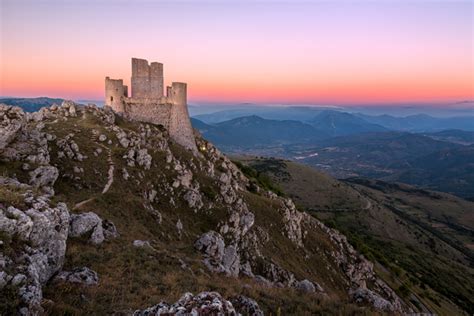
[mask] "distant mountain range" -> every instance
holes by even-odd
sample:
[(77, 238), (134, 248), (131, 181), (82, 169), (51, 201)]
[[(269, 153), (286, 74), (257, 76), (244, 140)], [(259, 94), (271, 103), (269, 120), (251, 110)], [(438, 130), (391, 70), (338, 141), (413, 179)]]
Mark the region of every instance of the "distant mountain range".
[[(469, 145), (474, 143), (474, 131), (448, 130), (439, 132), (419, 133), (400, 131), (392, 131), (381, 125), (369, 122), (359, 116), (341, 112), (324, 110), (305, 122), (285, 120), (287, 121), (270, 120), (255, 116), (243, 117), (214, 124), (207, 124), (194, 118), (192, 123), (204, 136), (226, 152), (237, 154), (253, 154), (270, 157), (281, 157), (299, 161), (325, 171), (338, 178), (361, 176), (389, 181), (404, 182), (422, 187), (451, 193), (468, 198), (474, 196), (474, 147)], [(413, 117), (403, 122), (414, 122)], [(419, 116), (426, 122), (430, 120), (423, 116)]]
[(257, 116), (249, 116), (234, 119), (216, 124), (207, 124), (194, 118), (191, 119), (193, 127), (197, 129), (208, 139), (222, 146), (249, 148), (257, 146), (292, 144), (296, 142), (310, 142), (329, 137), (329, 135), (317, 129), (311, 125), (297, 121), (287, 120), (284, 121), (263, 119)]
[(13, 106), (17, 106), (21, 107), (24, 111), (29, 112), (33, 112), (37, 111), (42, 107), (48, 107), (54, 104), (60, 104), (65, 100), (58, 98), (40, 97), (34, 98), (20, 98), (9, 97), (5, 98), (0, 98), (0, 105), (1, 103)]
[[(284, 107), (280, 108), (270, 107), (250, 107), (245, 109), (238, 109), (219, 111), (214, 113), (195, 115), (194, 118), (209, 124), (214, 124), (241, 117), (256, 115), (264, 119), (283, 120), (295, 120), (316, 126), (320, 124), (322, 130), (334, 136), (357, 133), (359, 132), (391, 130), (419, 132), (431, 132), (449, 129), (457, 129), (470, 131), (474, 131), (474, 116), (445, 117), (441, 118), (422, 114), (400, 117), (389, 115), (381, 115), (375, 116), (358, 113), (349, 113), (329, 108), (313, 107)], [(333, 123), (339, 128), (343, 128), (349, 131), (341, 134), (329, 132), (333, 127)]]

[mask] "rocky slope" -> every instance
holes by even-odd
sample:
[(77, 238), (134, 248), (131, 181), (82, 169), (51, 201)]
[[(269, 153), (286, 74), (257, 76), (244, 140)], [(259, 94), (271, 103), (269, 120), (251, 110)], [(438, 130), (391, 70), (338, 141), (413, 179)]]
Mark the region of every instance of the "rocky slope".
[(0, 105), (0, 292), (2, 314), (36, 315), (43, 313), (151, 315), (168, 314), (271, 314), (407, 312), (408, 308), (388, 285), (375, 274), (373, 265), (355, 250), (343, 235), (297, 209), (291, 199), (280, 197), (246, 178), (236, 166), (210, 143), (196, 135), (199, 154), (195, 155), (172, 142), (163, 127), (133, 121), (92, 105), (83, 107), (66, 100), (61, 106), (54, 106), (32, 113), (24, 113), (20, 108)]
[(379, 180), (356, 178), (337, 180), (308, 166), (280, 159), (249, 157), (234, 157), (239, 165), (252, 167), (253, 174), (245, 173), (254, 178), (270, 177), (273, 184), (290, 196), (300, 208), (331, 226), (344, 233), (355, 247), (375, 263), (376, 270), (415, 311), (440, 315), (463, 315), (473, 310), (474, 306), (473, 294), (474, 288), (473, 259), (474, 203), (449, 194), (425, 190), (405, 184), (384, 182)]

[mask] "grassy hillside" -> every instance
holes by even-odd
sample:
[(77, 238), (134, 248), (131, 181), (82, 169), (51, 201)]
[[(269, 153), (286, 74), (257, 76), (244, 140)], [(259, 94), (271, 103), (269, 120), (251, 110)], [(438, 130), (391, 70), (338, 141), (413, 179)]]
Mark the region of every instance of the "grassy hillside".
[[(225, 297), (243, 294), (257, 301), (264, 312), (270, 315), (333, 315), (350, 314), (371, 315), (381, 313), (365, 301), (354, 302), (350, 293), (363, 285), (393, 302), (398, 300), (372, 272), (371, 264), (354, 252), (342, 236), (292, 207), (291, 201), (269, 192), (278, 188), (257, 175), (257, 181), (249, 179), (209, 143), (198, 136), (199, 155), (195, 155), (174, 143), (161, 126), (130, 121), (103, 109), (88, 106), (70, 110), (62, 107), (44, 111), (23, 126), (18, 134), (1, 153), (0, 176), (26, 183), (39, 163), (21, 153), (34, 149), (34, 143), (44, 138), (51, 166), (57, 167), (59, 176), (54, 184), (54, 194), (51, 203), (65, 202), (72, 215), (91, 211), (114, 223), (120, 236), (97, 245), (91, 244), (88, 236), (68, 238), (63, 270), (69, 271), (79, 267), (88, 267), (98, 273), (99, 283), (95, 286), (77, 285), (51, 280), (43, 287), (44, 297), (41, 304), (46, 313), (53, 315), (83, 315), (126, 314), (164, 301), (175, 302), (184, 292), (217, 291)], [(248, 276), (237, 270), (238, 277), (223, 273), (213, 273), (203, 261), (203, 255), (194, 246), (197, 238), (212, 230), (221, 233), (226, 244), (237, 246), (242, 271), (252, 269)], [(9, 205), (22, 208), (22, 194), (12, 189), (6, 188), (0, 196), (0, 210)], [(306, 279), (318, 284), (323, 291), (304, 293), (294, 287), (295, 282)], [(1, 241), (13, 257), (23, 246), (1, 235)], [(4, 301), (5, 295), (0, 302), (0, 308), (12, 308), (13, 300)], [(134, 247), (135, 240), (149, 241), (150, 247)], [(138, 157), (144, 152), (145, 161)]]
[(474, 309), (473, 293), (474, 289), (473, 262), (474, 203), (447, 194), (416, 189), (407, 185), (389, 184), (381, 181), (356, 179), (351, 179), (344, 182), (336, 180), (309, 167), (282, 160), (245, 157), (237, 157), (240, 162), (248, 165), (270, 177), (303, 208), (326, 223), (342, 231), (357, 248), (378, 263), (378, 268), (381, 274), (387, 271), (386, 281), (398, 290), (399, 294), (424, 310), (444, 315), (461, 314), (460, 308), (468, 312)]

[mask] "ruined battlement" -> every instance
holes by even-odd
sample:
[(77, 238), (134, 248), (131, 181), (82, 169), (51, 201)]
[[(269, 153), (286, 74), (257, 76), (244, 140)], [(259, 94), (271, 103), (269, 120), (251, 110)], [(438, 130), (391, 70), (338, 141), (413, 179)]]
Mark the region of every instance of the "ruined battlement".
[(128, 87), (124, 85), (122, 79), (111, 79), (106, 76), (105, 83), (105, 105), (109, 106), (115, 111), (124, 114), (133, 119), (162, 125), (168, 129), (171, 138), (179, 144), (193, 151), (197, 151), (193, 130), (191, 124), (187, 107), (187, 83), (173, 82), (171, 86), (166, 87), (166, 95), (163, 94), (164, 87), (163, 64), (156, 62), (149, 63), (145, 59), (132, 58), (131, 97), (128, 96)]

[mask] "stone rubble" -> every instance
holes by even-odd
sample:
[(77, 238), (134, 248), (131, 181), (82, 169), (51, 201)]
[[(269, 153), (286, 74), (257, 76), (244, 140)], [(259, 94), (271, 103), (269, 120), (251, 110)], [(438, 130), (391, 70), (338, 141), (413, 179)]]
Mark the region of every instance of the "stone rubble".
[(240, 315), (235, 310), (231, 302), (225, 299), (217, 292), (202, 292), (194, 296), (193, 294), (188, 292), (183, 295), (178, 301), (173, 304), (169, 304), (165, 302), (161, 302), (158, 304), (143, 310), (136, 310), (133, 314), (133, 316), (147, 316), (170, 315), (220, 315), (235, 316)]
[(59, 282), (66, 282), (79, 284), (88, 286), (95, 285), (99, 284), (99, 279), (98, 274), (94, 271), (86, 267), (78, 268), (71, 271), (62, 271), (55, 276), (54, 281)]

